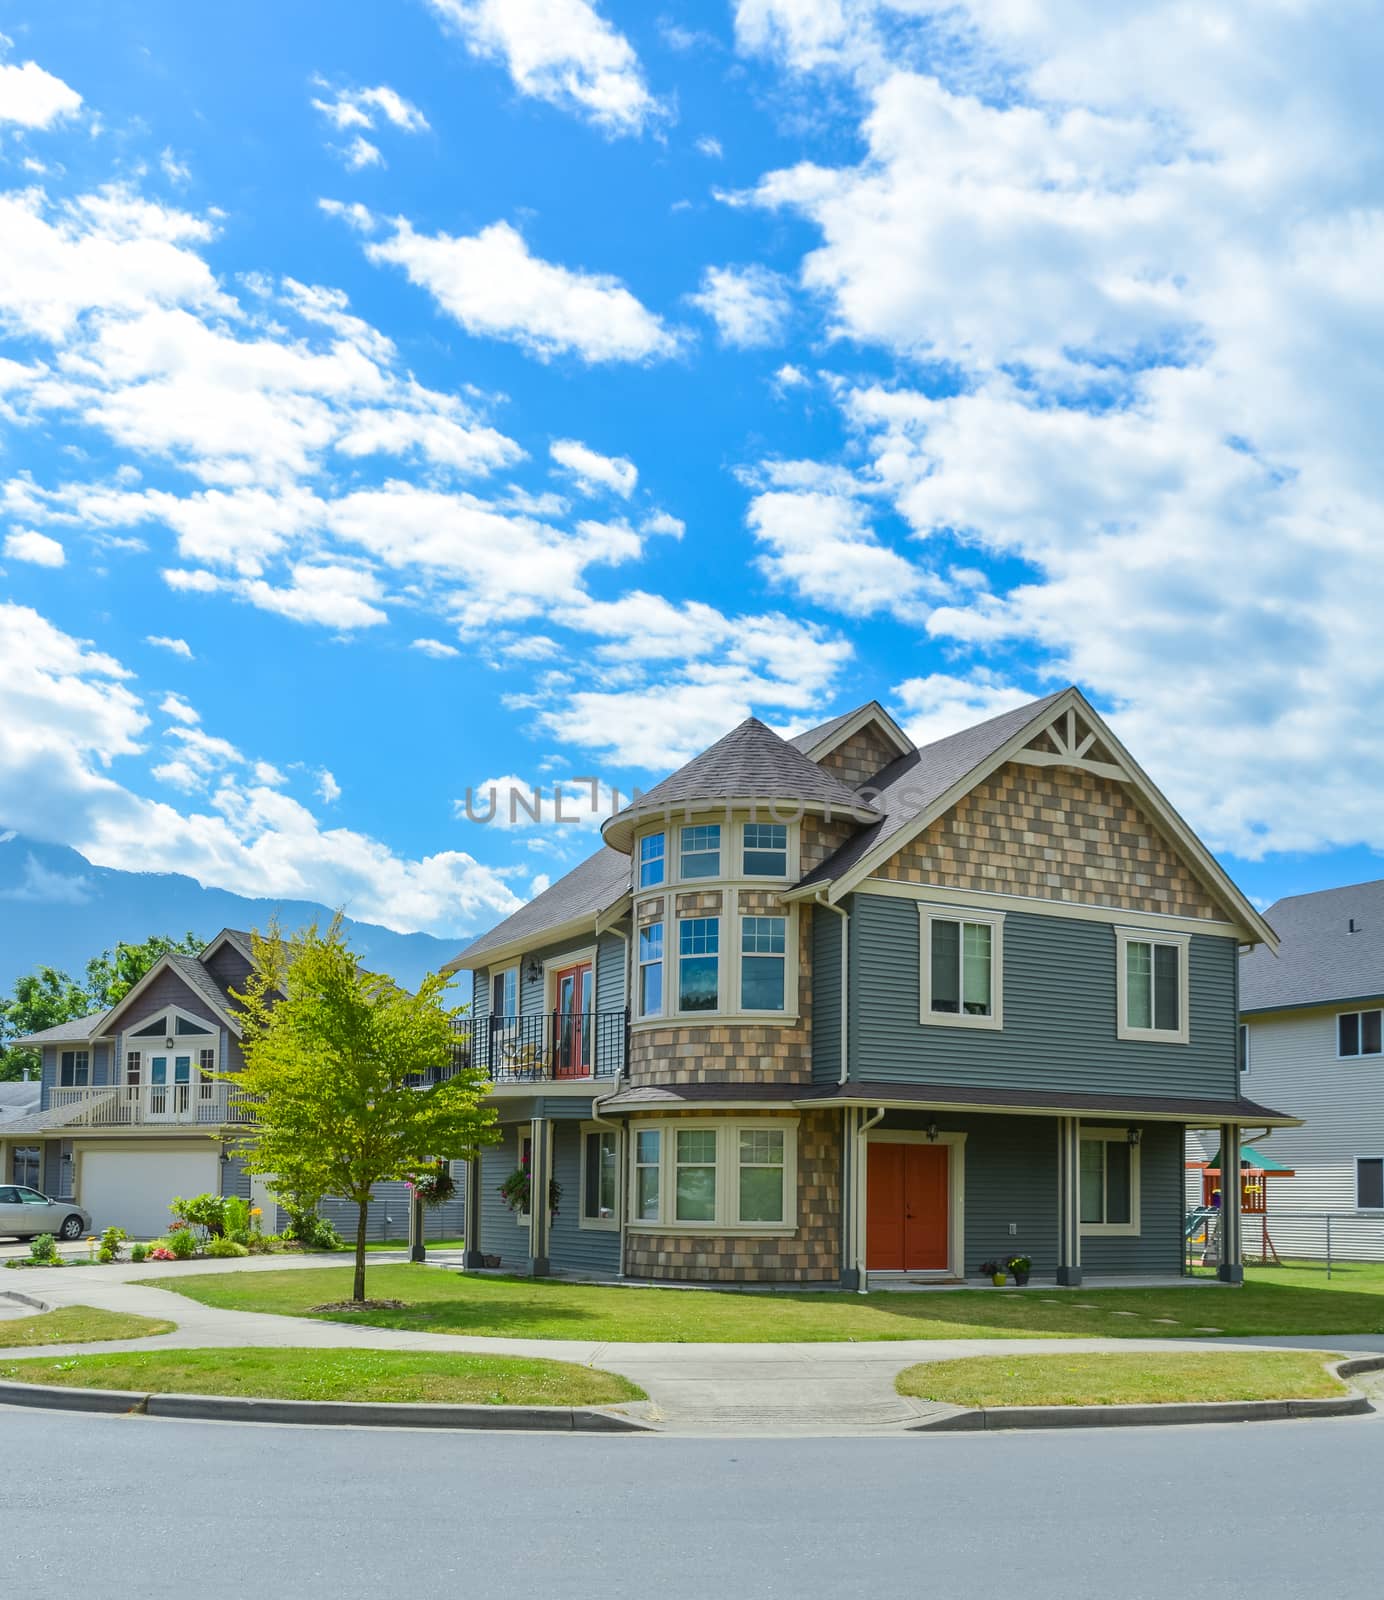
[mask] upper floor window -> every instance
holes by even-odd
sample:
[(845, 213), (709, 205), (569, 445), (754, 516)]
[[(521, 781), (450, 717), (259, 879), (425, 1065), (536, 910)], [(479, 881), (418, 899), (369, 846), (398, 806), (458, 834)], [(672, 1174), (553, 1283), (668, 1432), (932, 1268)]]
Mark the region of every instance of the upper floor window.
[(719, 920), (715, 918), (690, 918), (679, 921), (678, 1006), (679, 1011), (715, 1011), (719, 1002)]
[(781, 916), (747, 916), (741, 919), (741, 1009), (747, 1011), (781, 1011), (785, 1010), (787, 919)]
[(1250, 1069), (1249, 1027), (1245, 1024), (1239, 1024), (1237, 1031), (1237, 1066), (1240, 1074), (1247, 1074)]
[(663, 981), (664, 925), (660, 922), (640, 928), (638, 936), (638, 1011), (641, 1016), (658, 1015), (663, 1012)]
[(89, 1052), (84, 1050), (61, 1052), (59, 1084), (63, 1087), (83, 1087), (89, 1085)]
[(683, 880), (720, 877), (721, 829), (719, 824), (684, 826), (680, 833), (680, 876)]
[(744, 824), (742, 869), (745, 876), (787, 877), (788, 873), (788, 830), (786, 824), (751, 823)]
[(518, 967), (512, 967), (494, 974), (492, 980), (492, 1001), (491, 1016), (498, 1023), (499, 1019), (516, 1017), (519, 1011), (518, 988)]
[(126, 1083), (131, 1086), (138, 1086), (141, 1080), (142, 1054), (138, 1049), (126, 1052)]
[(1136, 1234), (1140, 1231), (1139, 1206), (1139, 1145), (1130, 1143), (1126, 1130), (1083, 1130), (1081, 1130), (1079, 1187), (1080, 1223), (1083, 1232)]
[(1374, 1210), (1384, 1209), (1384, 1157), (1357, 1158), (1357, 1209)]
[(1381, 1010), (1372, 1010), (1338, 1014), (1338, 1055), (1345, 1057), (1381, 1054)]
[(1117, 929), (1118, 983), (1117, 1036), (1126, 1039), (1141, 1039), (1177, 1043), (1188, 1043), (1188, 936), (1159, 934), (1155, 937), (1135, 929)]
[(640, 839), (638, 849), (638, 887), (642, 889), (660, 885), (665, 881), (665, 834), (659, 833), (646, 835)]
[(1003, 913), (961, 915), (927, 906), (919, 907), (922, 918), (922, 1022), (989, 1028), (1002, 1027)]

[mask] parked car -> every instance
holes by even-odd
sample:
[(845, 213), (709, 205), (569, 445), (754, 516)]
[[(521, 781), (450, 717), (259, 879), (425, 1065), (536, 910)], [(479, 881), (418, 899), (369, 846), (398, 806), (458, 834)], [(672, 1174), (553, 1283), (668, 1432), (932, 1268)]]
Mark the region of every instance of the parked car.
[(70, 1201), (56, 1200), (26, 1186), (0, 1186), (0, 1237), (13, 1236), (23, 1241), (45, 1233), (67, 1240), (77, 1239), (90, 1230), (91, 1218), (86, 1210)]

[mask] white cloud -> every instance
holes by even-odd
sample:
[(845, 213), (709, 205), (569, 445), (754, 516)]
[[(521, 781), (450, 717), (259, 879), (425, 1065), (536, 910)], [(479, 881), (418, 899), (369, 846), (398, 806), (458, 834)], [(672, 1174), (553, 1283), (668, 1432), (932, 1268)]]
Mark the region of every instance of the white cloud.
[(527, 779), (512, 775), (485, 779), (469, 787), (465, 796), (454, 803), (455, 814), (468, 820), (505, 829), (545, 828), (595, 830), (618, 806), (610, 788), (593, 775)]
[(0, 124), (8, 122), (28, 129), (45, 129), (76, 112), (82, 104), (82, 97), (62, 80), (44, 70), (33, 61), (28, 61), (19, 66), (0, 62)]
[(446, 850), (418, 860), (400, 857), (376, 839), (344, 827), (324, 829), (306, 807), (275, 790), (282, 776), (258, 763), (243, 775), (240, 753), (227, 741), (179, 727), (181, 748), (168, 781), (211, 793), (199, 810), (180, 810), (165, 798), (148, 799), (121, 780), (150, 776), (144, 738), (148, 720), (120, 662), (63, 632), (30, 608), (0, 603), (0, 657), (9, 664), (0, 678), (0, 813), (22, 834), (72, 845), (95, 864), (137, 870), (186, 873), (203, 883), (249, 895), (313, 900), (405, 932), (421, 928), (456, 936), (511, 912), (519, 903), (501, 871), (481, 865), (465, 852)]
[(272, 611), (298, 622), (319, 624), (344, 631), (379, 625), (387, 621), (387, 615), (376, 603), (384, 594), (377, 578), (367, 570), (335, 563), (298, 563), (291, 569), (291, 583), (278, 587), (261, 579), (243, 580), (234, 585), (236, 591), (261, 609)]
[(420, 108), (388, 86), (382, 85), (356, 90), (345, 89), (333, 90), (325, 80), (317, 78), (316, 85), (333, 95), (331, 99), (314, 97), (312, 103), (339, 132), (348, 132), (354, 128), (374, 129), (380, 117), (397, 129), (410, 133), (428, 132), (429, 123)]
[(158, 635), (146, 636), (145, 643), (152, 645), (189, 660), (193, 659), (193, 653), (186, 641), (180, 638)]
[(384, 157), (379, 148), (361, 135), (357, 135), (341, 153), (348, 170), (359, 171), (371, 166), (384, 165)]
[(319, 771), (317, 777), (316, 792), (324, 804), (333, 804), (341, 797), (342, 791), (341, 787), (331, 770), (324, 768)]
[(493, 223), (471, 237), (417, 234), (405, 219), (397, 218), (392, 237), (366, 246), (370, 260), (400, 265), (411, 281), (431, 294), (440, 307), (471, 334), (512, 341), (542, 359), (570, 351), (588, 362), (641, 361), (672, 355), (678, 346), (674, 335), (616, 277), (572, 270), (532, 255), (524, 238), (506, 222)]
[(169, 181), (180, 186), (189, 182), (191, 178), (191, 170), (186, 162), (179, 160), (171, 147), (165, 147), (160, 156), (160, 168)]
[(695, 150), (710, 159), (722, 159), (724, 155), (723, 145), (715, 136), (704, 135), (697, 138), (694, 143)]
[(160, 706), (162, 712), (180, 722), (190, 725), (200, 723), (200, 715), (187, 701), (177, 694), (171, 693), (166, 695)]
[(633, 462), (623, 457), (612, 457), (600, 454), (576, 439), (562, 439), (551, 442), (550, 451), (551, 458), (570, 474), (579, 490), (588, 495), (609, 491), (625, 499), (629, 498), (637, 484), (638, 472)]
[(1037, 698), (1031, 690), (1008, 684), (992, 673), (982, 670), (966, 678), (940, 673), (911, 678), (894, 686), (891, 691), (903, 727), (916, 744), (923, 746), (1015, 708)]
[(812, 489), (786, 492), (772, 489), (753, 497), (746, 518), (765, 552), (758, 564), (772, 582), (790, 587), (809, 603), (859, 616), (890, 610), (903, 620), (921, 623), (930, 609), (923, 597), (937, 592), (939, 585), (927, 572), (879, 540), (862, 505), (844, 494)]
[(456, 647), (439, 640), (428, 638), (418, 638), (411, 642), (410, 648), (435, 659), (450, 659), (458, 657), (460, 653)]
[(708, 267), (703, 274), (700, 290), (687, 298), (715, 322), (721, 343), (741, 347), (765, 346), (781, 339), (792, 308), (781, 275), (759, 265), (744, 267)]
[(17, 529), (6, 536), (3, 548), (4, 555), (12, 559), (50, 568), (58, 568), (66, 565), (66, 552), (63, 545), (57, 540), (31, 529)]
[(649, 92), (639, 60), (626, 37), (610, 25), (590, 0), (427, 0), (433, 10), (446, 25), (458, 34), (473, 55), (503, 62), (518, 92), (575, 112), (611, 134), (639, 133), (668, 112)]

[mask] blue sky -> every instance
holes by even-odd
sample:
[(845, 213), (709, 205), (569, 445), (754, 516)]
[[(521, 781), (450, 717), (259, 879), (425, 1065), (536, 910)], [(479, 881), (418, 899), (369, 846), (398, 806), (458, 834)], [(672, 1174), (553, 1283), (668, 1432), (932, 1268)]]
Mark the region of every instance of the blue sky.
[(593, 776), (643, 786), (752, 712), (787, 731), (876, 695), (922, 740), (1076, 679), (1256, 900), (1378, 874), (1381, 653), (1379, 360), (1384, 339), (1384, 153), (1374, 104), (1384, 33), (1368, 6), (931, 4), (929, 0), (724, 0), (656, 6), (589, 0), (412, 0), (197, 7), (137, 2), (0, 3), (0, 826), (75, 846), (105, 866), (174, 869), (243, 893), (315, 898), (392, 926), (460, 936), (487, 925), (593, 845), (592, 827), (480, 828), (457, 814), (466, 787)]

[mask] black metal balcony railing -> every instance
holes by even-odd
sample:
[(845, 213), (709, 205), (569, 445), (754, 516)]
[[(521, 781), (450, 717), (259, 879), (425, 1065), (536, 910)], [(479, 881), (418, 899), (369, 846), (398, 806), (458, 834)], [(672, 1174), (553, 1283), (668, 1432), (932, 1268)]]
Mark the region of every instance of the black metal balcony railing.
[(470, 1022), (469, 1064), (485, 1071), (495, 1083), (559, 1082), (573, 1080), (614, 1079), (625, 1066), (628, 1016), (624, 1009), (599, 1011), (542, 1013), (534, 1015), (478, 1017)]

